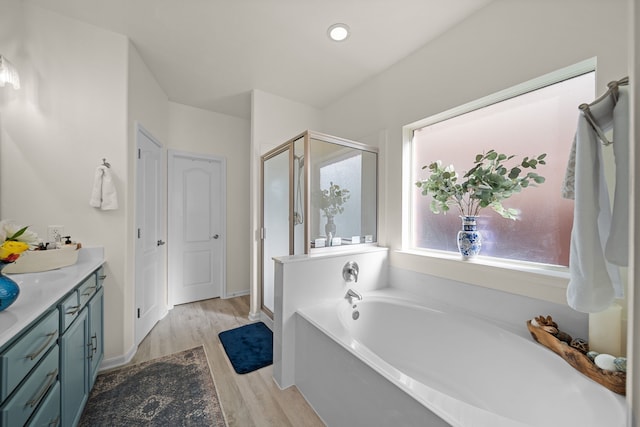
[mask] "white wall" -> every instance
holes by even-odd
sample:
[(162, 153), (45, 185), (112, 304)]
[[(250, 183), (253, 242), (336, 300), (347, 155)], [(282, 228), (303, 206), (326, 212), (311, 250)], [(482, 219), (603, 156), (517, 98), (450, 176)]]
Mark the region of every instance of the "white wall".
[(261, 210), (260, 200), (261, 182), (260, 172), (261, 168), (260, 160), (262, 155), (306, 130), (313, 130), (320, 131), (319, 111), (314, 108), (255, 89), (252, 93), (251, 132), (251, 143), (250, 156), (248, 162), (250, 185), (250, 201), (249, 210), (251, 214), (249, 223), (250, 231), (250, 265), (251, 305), (249, 317), (256, 320), (259, 316), (260, 308), (260, 249), (259, 230), (261, 222), (260, 214)]
[[(385, 201), (380, 210), (381, 224), (386, 224), (385, 233), (381, 233), (381, 243), (399, 250), (402, 244), (402, 166), (403, 144), (402, 126), (589, 58), (596, 57), (598, 63), (597, 80), (598, 92), (605, 91), (607, 82), (627, 75), (627, 0), (596, 1), (568, 0), (557, 2), (514, 0), (496, 0), (457, 26), (376, 77), (357, 88), (323, 111), (324, 132), (358, 140), (362, 136), (386, 131), (387, 139), (381, 157), (386, 172), (381, 183), (381, 199)], [(490, 286), (495, 283), (510, 290), (508, 285), (486, 275), (492, 272), (479, 272), (473, 265), (456, 262), (446, 264), (441, 274), (456, 270), (457, 280)], [(411, 257), (392, 251), (391, 264), (429, 274), (432, 267), (424, 257)], [(542, 282), (553, 282), (549, 288), (558, 287), (555, 279), (532, 277), (530, 288), (537, 286)], [(615, 24), (603, 26), (603, 17)]]
[[(250, 130), (248, 121), (170, 103), (134, 46), (123, 36), (14, 0), (0, 0), (0, 52), (10, 58), (20, 72), (23, 87), (18, 92), (8, 87), (0, 89), (0, 211), (2, 218), (13, 218), (45, 236), (48, 224), (64, 224), (66, 232), (86, 246), (99, 245), (105, 247), (107, 279), (105, 283), (105, 360), (114, 365), (125, 361), (134, 353), (134, 207), (135, 122), (139, 122), (162, 143), (163, 147), (226, 156), (228, 163), (228, 233), (238, 238), (228, 239), (228, 293), (243, 293), (249, 290), (249, 276), (246, 266), (236, 261), (245, 258), (250, 246), (247, 227), (249, 220), (249, 177), (247, 172), (249, 153)], [(88, 203), (94, 170), (103, 157), (108, 159), (119, 191), (120, 210), (103, 212), (90, 207)]]
[[(18, 92), (8, 88), (0, 89), (0, 211), (3, 218), (10, 218), (27, 225), (46, 238), (47, 225), (65, 225), (65, 233), (86, 246), (104, 246), (106, 259), (105, 303), (108, 308), (105, 312), (106, 357), (122, 352), (123, 315), (123, 295), (126, 291), (125, 266), (127, 261), (126, 226), (128, 184), (126, 123), (127, 119), (127, 41), (125, 37), (27, 5), (22, 10), (14, 5), (22, 2), (3, 0), (1, 20), (19, 24), (23, 30), (7, 40), (5, 33), (0, 43), (0, 52), (15, 55), (12, 59), (20, 74), (22, 87)], [(88, 204), (95, 168), (104, 157), (110, 161), (122, 208), (116, 211), (99, 211)]]
[(250, 124), (248, 120), (216, 113), (176, 103), (169, 102), (169, 129), (168, 148), (176, 149), (201, 154), (221, 156), (227, 159), (227, 231), (226, 296), (248, 293), (250, 284), (249, 273), (246, 262), (249, 251), (249, 230), (247, 226), (249, 222), (249, 182)]

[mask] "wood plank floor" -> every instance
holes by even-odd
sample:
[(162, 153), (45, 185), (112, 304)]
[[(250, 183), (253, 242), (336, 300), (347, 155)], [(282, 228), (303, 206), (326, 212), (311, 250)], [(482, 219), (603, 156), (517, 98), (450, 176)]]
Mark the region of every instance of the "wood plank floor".
[(218, 333), (249, 323), (247, 316), (249, 312), (249, 296), (244, 296), (229, 299), (211, 299), (177, 306), (163, 319), (157, 324), (142, 342), (131, 363), (138, 363), (201, 345), (204, 345), (223, 409), (230, 427), (271, 426), (285, 427), (290, 426), (325, 426), (294, 386), (281, 391), (272, 378), (272, 365), (250, 373), (241, 375), (236, 374), (231, 365), (218, 338)]

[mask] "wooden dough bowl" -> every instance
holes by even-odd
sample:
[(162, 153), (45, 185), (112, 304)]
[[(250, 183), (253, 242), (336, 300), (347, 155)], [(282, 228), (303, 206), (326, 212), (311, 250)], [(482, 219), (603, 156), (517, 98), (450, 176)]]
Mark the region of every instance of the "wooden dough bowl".
[(626, 395), (626, 373), (622, 372), (604, 370), (600, 368), (590, 359), (585, 354), (561, 341), (551, 334), (538, 327), (532, 325), (529, 319), (527, 326), (534, 340), (548, 348), (560, 356), (573, 367), (588, 377), (612, 391), (622, 395)]

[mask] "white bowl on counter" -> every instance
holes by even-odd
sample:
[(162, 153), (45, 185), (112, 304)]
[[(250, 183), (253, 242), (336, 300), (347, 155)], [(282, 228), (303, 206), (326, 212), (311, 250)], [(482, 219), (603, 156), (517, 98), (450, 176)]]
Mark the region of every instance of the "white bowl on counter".
[(59, 249), (27, 251), (22, 253), (20, 257), (13, 263), (4, 268), (3, 272), (8, 274), (17, 273), (31, 273), (47, 271), (56, 269), (72, 265), (76, 263), (78, 259), (79, 249), (80, 245), (68, 245)]

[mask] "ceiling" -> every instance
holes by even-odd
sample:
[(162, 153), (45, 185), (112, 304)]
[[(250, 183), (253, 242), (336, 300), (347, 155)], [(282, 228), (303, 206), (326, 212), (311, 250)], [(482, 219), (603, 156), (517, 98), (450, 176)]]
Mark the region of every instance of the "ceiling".
[[(149, 0), (25, 0), (29, 3), (128, 36), (171, 101), (245, 118), (250, 117), (250, 90), (257, 89), (317, 108), (325, 107), (338, 99), (353, 88), (386, 69), (493, 0)], [(344, 42), (332, 42), (326, 35), (328, 27), (337, 22), (346, 23), (351, 29), (351, 36)]]

